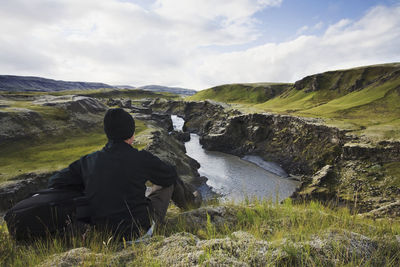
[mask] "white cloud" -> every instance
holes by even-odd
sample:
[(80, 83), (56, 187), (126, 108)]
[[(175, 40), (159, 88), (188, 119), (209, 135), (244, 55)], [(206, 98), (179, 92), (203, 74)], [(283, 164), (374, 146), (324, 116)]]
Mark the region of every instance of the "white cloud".
[(249, 49), (245, 51), (224, 54), (215, 56), (200, 67), (203, 81), (208, 81), (214, 84), (241, 82), (273, 81), (278, 82), (292, 82), (305, 76), (324, 71), (380, 63), (400, 61), (399, 49), (400, 45), (400, 6), (390, 8), (379, 6), (370, 11), (358, 21), (342, 20), (335, 24), (330, 26), (322, 36), (301, 36), (291, 41), (275, 44), (271, 43)]
[(45, 0), (14, 0), (3, 3), (0, 12), (0, 73), (10, 73), (22, 75), (38, 75), (62, 79), (85, 80), (94, 80), (112, 83), (129, 83), (135, 85), (146, 83), (156, 83), (195, 86), (195, 66), (200, 63), (207, 54), (199, 51), (199, 48), (212, 45), (231, 45), (245, 43), (256, 38), (256, 33), (253, 27), (254, 22), (251, 17), (256, 12), (266, 7), (279, 5), (282, 0), (245, 0), (233, 1), (187, 0), (183, 1), (165, 0), (158, 1), (149, 9), (145, 9), (131, 2), (124, 2), (112, 0), (61, 0), (57, 1)]
[(313, 27), (314, 30), (318, 30), (323, 29), (321, 28), (325, 25), (324, 24), (321, 20), (320, 22), (316, 23)]
[(309, 28), (306, 24), (305, 26), (303, 26), (297, 30), (296, 35), (300, 35), (307, 31)]
[[(230, 53), (218, 52), (207, 47), (248, 44), (259, 36), (254, 15), (264, 8), (278, 8), (282, 0), (222, 0), (218, 1), (204, 0), (159, 0), (144, 8), (131, 2), (112, 0), (11, 0), (2, 2), (0, 13), (0, 74), (34, 75), (59, 79), (106, 82), (112, 84), (142, 85), (152, 83), (190, 87), (200, 89), (223, 83), (266, 81), (293, 81), (303, 76), (324, 70), (389, 61), (400, 61), (398, 50), (400, 46), (400, 7), (376, 7), (358, 21), (343, 20), (328, 27), (323, 36), (302, 36), (285, 43), (270, 43), (244, 50)], [(301, 31), (317, 29), (325, 25), (321, 23)]]

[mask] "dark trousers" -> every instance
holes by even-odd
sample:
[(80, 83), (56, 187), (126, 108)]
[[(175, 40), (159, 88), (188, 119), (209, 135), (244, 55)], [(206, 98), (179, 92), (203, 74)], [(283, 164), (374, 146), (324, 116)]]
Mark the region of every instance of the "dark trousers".
[(136, 222), (130, 218), (123, 219), (119, 218), (111, 219), (113, 218), (108, 218), (102, 222), (95, 223), (98, 229), (104, 228), (112, 231), (117, 236), (125, 238), (127, 240), (131, 240), (132, 237), (135, 238), (140, 236), (147, 231), (151, 224), (151, 220), (154, 220), (158, 224), (162, 224), (164, 220), (171, 198), (177, 206), (182, 209), (187, 209), (192, 206), (194, 202), (194, 198), (193, 194), (187, 186), (179, 179), (174, 185), (163, 187), (157, 185), (153, 185), (148, 193), (146, 193), (146, 197), (151, 200), (151, 205), (148, 210), (149, 219), (144, 222)]
[(178, 178), (175, 184), (167, 187), (162, 187), (158, 185), (153, 185), (150, 192), (147, 196), (151, 201), (152, 206), (154, 215), (156, 222), (163, 222), (167, 211), (170, 200), (172, 199), (175, 204), (181, 209), (186, 210), (192, 207), (192, 208), (196, 206), (195, 197), (190, 189)]

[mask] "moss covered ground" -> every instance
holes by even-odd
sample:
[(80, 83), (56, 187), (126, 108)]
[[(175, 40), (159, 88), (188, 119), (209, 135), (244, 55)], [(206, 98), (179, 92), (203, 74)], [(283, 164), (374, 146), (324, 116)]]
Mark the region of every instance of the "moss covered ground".
[[(400, 223), (389, 219), (373, 220), (351, 214), (347, 208), (332, 209), (316, 202), (304, 204), (293, 204), (289, 199), (282, 204), (265, 201), (252, 200), (240, 204), (220, 203), (215, 206), (226, 206), (232, 209), (234, 224), (216, 224), (208, 215), (206, 224), (189, 225), (184, 219), (157, 229), (151, 242), (137, 245), (130, 245), (125, 242), (118, 242), (112, 239), (109, 233), (92, 231), (85, 236), (74, 234), (67, 240), (62, 238), (50, 238), (33, 242), (29, 244), (17, 244), (9, 237), (5, 224), (0, 225), (0, 266), (33, 266), (47, 261), (57, 254), (76, 248), (87, 248), (90, 253), (82, 253), (75, 256), (72, 266), (165, 266), (166, 262), (176, 260), (183, 256), (183, 261), (194, 262), (202, 266), (207, 266), (213, 260), (229, 266), (229, 260), (236, 259), (251, 265), (255, 264), (255, 255), (261, 252), (251, 245), (252, 240), (246, 238), (237, 242), (231, 239), (234, 232), (243, 231), (254, 236), (256, 241), (267, 242), (261, 259), (275, 266), (319, 266), (328, 264), (328, 266), (397, 266), (400, 262), (400, 243), (396, 238), (400, 233)], [(312, 240), (324, 240), (326, 231), (335, 232), (349, 232), (366, 236), (361, 242), (354, 240), (349, 243), (334, 241), (329, 249), (318, 249), (318, 243), (306, 243)], [(193, 235), (190, 239), (197, 238), (205, 241), (198, 251), (188, 255), (190, 244), (180, 237), (190, 236), (176, 233), (188, 232)], [(171, 205), (167, 217), (177, 216), (177, 209)], [(365, 249), (372, 251), (363, 251), (358, 245), (365, 245)], [(353, 253), (357, 249), (361, 250), (361, 254)], [(251, 248), (242, 252), (243, 246)], [(369, 257), (360, 256), (365, 252)], [(167, 237), (176, 235), (171, 240)], [(224, 259), (223, 255), (232, 257)]]

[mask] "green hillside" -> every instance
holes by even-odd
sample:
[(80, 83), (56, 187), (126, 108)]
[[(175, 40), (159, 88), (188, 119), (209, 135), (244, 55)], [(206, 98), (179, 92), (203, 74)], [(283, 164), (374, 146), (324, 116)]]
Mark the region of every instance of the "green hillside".
[[(190, 98), (196, 100), (210, 99), (223, 102), (242, 104), (240, 108), (245, 111), (265, 111), (302, 116), (323, 118), (328, 124), (353, 131), (360, 134), (364, 134), (373, 139), (400, 139), (400, 63), (368, 66), (345, 70), (332, 71), (305, 77), (294, 84), (281, 84), (280, 91), (265, 87), (266, 91), (263, 96), (262, 90), (244, 90), (243, 85), (233, 85), (216, 87), (202, 91)], [(233, 97), (228, 95), (231, 87)]]
[(215, 87), (205, 90), (203, 90), (192, 96), (185, 98), (188, 100), (198, 100), (211, 99), (217, 101), (223, 102), (240, 103), (262, 103), (279, 95), (285, 90), (292, 86), (291, 84), (279, 83), (255, 83), (251, 84), (231, 84), (223, 85)]

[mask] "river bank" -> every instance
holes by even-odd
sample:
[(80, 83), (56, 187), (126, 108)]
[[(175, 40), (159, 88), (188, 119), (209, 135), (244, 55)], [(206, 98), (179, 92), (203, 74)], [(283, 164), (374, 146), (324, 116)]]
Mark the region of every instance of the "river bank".
[(320, 120), (267, 113), (245, 114), (231, 108), (227, 105), (208, 101), (198, 102), (170, 101), (158, 99), (149, 104), (153, 109), (170, 114), (177, 114), (185, 119), (184, 130), (200, 135), (200, 141), (204, 148), (227, 153), (238, 156), (253, 155), (260, 156), (263, 160), (276, 162), (284, 168), (288, 173), (301, 179), (302, 185), (292, 198), (299, 201), (315, 199), (348, 206), (368, 216), (400, 216), (399, 196), (400, 196), (398, 169), (400, 165), (400, 142), (381, 142), (377, 144), (365, 144), (356, 136), (349, 135), (346, 131), (324, 125)]
[[(208, 151), (202, 148), (199, 135), (192, 133), (189, 141), (185, 142), (186, 151), (188, 156), (199, 162), (200, 166), (198, 171), (200, 175), (208, 178), (207, 185), (225, 200), (234, 201), (241, 201), (254, 198), (268, 200), (281, 201), (293, 194), (299, 184), (298, 182), (287, 179), (287, 176), (280, 176), (275, 173), (286, 174), (279, 166), (275, 166), (276, 173), (269, 171), (272, 164), (264, 161), (260, 158), (253, 156), (244, 157), (245, 159), (232, 155), (220, 152), (212, 151)], [(175, 129), (179, 131), (183, 129), (184, 120), (174, 115), (171, 116)]]

